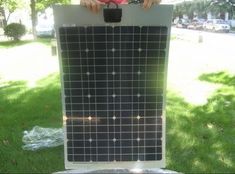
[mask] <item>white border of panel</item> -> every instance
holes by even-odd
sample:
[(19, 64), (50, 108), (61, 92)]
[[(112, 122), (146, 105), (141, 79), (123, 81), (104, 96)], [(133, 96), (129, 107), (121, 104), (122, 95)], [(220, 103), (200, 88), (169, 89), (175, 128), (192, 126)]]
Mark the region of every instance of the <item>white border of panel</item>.
[[(67, 159), (67, 143), (65, 118), (64, 116), (63, 124), (65, 135), (64, 147), (65, 167), (67, 169), (78, 169), (82, 171), (86, 171), (104, 169), (133, 169), (138, 168), (142, 169), (161, 168), (165, 168), (165, 160), (166, 152), (165, 154), (166, 120), (165, 108), (166, 102), (166, 94), (167, 72), (169, 49), (170, 34), (173, 6), (171, 5), (160, 5), (154, 6), (148, 10), (143, 9), (143, 8), (140, 4), (136, 5), (119, 5), (122, 9), (123, 13), (122, 20), (120, 23), (105, 23), (103, 19), (103, 15), (102, 11), (98, 14), (92, 13), (85, 8), (79, 5), (54, 6), (54, 13), (56, 34), (58, 37), (58, 31), (60, 27), (74, 26), (165, 26), (168, 28), (166, 52), (165, 79), (164, 83), (163, 110), (162, 125), (163, 123), (162, 148), (163, 156), (162, 160), (158, 161), (148, 161), (132, 162), (134, 161), (126, 162), (69, 162)], [(61, 54), (60, 41), (57, 37), (59, 55), (60, 69), (62, 70)], [(65, 116), (64, 91), (62, 89), (62, 99), (63, 115)], [(64, 90), (63, 77), (61, 74), (61, 86)]]

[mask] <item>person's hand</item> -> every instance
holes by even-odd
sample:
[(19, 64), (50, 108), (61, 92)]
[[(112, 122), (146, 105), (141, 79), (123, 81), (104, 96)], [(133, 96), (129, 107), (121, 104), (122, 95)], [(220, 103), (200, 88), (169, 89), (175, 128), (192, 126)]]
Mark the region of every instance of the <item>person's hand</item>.
[(95, 13), (98, 13), (100, 10), (100, 6), (104, 4), (104, 3), (101, 2), (97, 0), (80, 0), (80, 4), (86, 7), (90, 10)]
[(143, 6), (145, 9), (149, 9), (152, 5), (156, 4), (160, 4), (161, 0), (144, 0)]
[[(80, 0), (80, 4), (86, 7), (90, 10), (95, 13), (98, 13), (100, 10), (101, 5), (103, 5), (106, 3), (103, 3), (98, 0)], [(149, 9), (152, 5), (157, 4), (158, 4), (162, 1), (160, 0), (144, 0), (143, 6), (145, 9)]]

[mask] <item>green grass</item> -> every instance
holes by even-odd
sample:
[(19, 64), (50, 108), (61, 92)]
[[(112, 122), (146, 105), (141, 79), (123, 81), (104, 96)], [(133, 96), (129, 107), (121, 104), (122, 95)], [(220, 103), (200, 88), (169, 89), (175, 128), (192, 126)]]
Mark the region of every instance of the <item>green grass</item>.
[(23, 131), (32, 129), (36, 125), (44, 127), (62, 127), (61, 99), (60, 96), (60, 88), (58, 75), (55, 74), (39, 81), (36, 88), (28, 88), (26, 82), (7, 82), (0, 84), (0, 156), (0, 173), (50, 173), (59, 170), (63, 170), (63, 147), (59, 147), (41, 150), (34, 152), (21, 150)]
[(215, 92), (208, 100), (207, 104), (200, 106), (194, 106), (187, 103), (180, 97), (173, 93), (169, 92), (167, 102), (167, 167), (170, 169), (186, 173), (192, 172), (203, 173), (223, 173), (228, 172), (233, 173), (235, 170), (235, 141), (234, 137), (235, 133), (235, 85), (232, 85), (231, 81), (235, 79), (234, 77), (224, 72), (220, 72), (218, 73), (204, 74), (199, 78), (201, 79), (216, 83), (221, 83), (222, 87)]
[[(208, 99), (208, 103), (202, 106), (194, 106), (187, 103), (179, 96), (172, 92), (168, 92), (167, 97), (167, 164), (168, 169), (179, 171), (184, 173), (195, 172), (211, 173), (212, 172), (222, 173), (235, 171), (235, 150), (234, 146), (235, 142), (234, 138), (235, 132), (235, 86), (230, 85), (230, 82), (222, 82), (223, 86), (218, 90)], [(31, 129), (35, 125), (46, 127), (62, 127), (62, 121), (59, 76), (55, 74), (44, 79), (40, 80), (35, 88), (28, 88), (26, 82), (12, 82), (2, 83), (0, 89), (0, 172), (19, 173), (35, 173), (50, 173), (55, 171), (64, 170), (63, 157), (63, 147), (50, 148), (33, 152), (21, 150), (23, 131)], [(203, 74), (209, 78), (219, 78), (221, 74)], [(223, 79), (233, 77), (229, 75)]]
[(3, 48), (10, 48), (19, 46), (24, 45), (31, 43), (36, 42), (42, 43), (48, 46), (51, 44), (51, 38), (38, 38), (36, 41), (30, 40), (14, 41), (13, 40), (7, 41), (1, 41), (0, 44), (0, 49)]
[(34, 41), (29, 40), (23, 41), (16, 41), (10, 40), (12, 41), (1, 41), (0, 44), (0, 48), (10, 48), (23, 45), (33, 42)]

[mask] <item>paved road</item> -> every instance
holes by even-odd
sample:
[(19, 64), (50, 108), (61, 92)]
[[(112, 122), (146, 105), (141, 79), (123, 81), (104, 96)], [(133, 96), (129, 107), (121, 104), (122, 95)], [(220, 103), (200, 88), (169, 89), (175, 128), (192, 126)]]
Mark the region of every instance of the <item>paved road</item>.
[[(169, 66), (168, 71), (168, 88), (173, 89), (180, 93), (184, 96), (187, 101), (196, 104), (202, 104), (206, 102), (208, 97), (219, 87), (218, 85), (202, 82), (197, 79), (202, 73), (206, 73), (222, 71), (227, 71), (231, 73), (235, 74), (235, 34), (212, 33), (208, 32), (201, 32), (192, 30), (172, 28), (172, 35), (176, 37), (176, 39), (172, 40), (170, 44)], [(203, 43), (198, 43), (199, 34), (203, 39)]]
[(173, 27), (172, 28), (172, 32), (175, 33), (181, 33), (192, 34), (199, 33), (199, 32), (206, 35), (210, 35), (215, 36), (215, 35), (223, 37), (224, 36), (228, 36), (235, 37), (235, 31), (231, 31), (230, 33), (217, 33), (206, 31), (196, 30), (184, 29)]
[(199, 34), (200, 35), (202, 36), (204, 41), (207, 42), (217, 43), (219, 42), (220, 44), (222, 40), (222, 43), (230, 44), (230, 43), (234, 45), (235, 43), (235, 32), (231, 33), (217, 33), (202, 31), (195, 30), (181, 29), (173, 27), (172, 28), (171, 33), (176, 36), (181, 37), (187, 40), (188, 40), (198, 41)]
[(23, 80), (28, 82), (28, 83), (32, 88), (36, 83), (36, 81), (47, 76), (52, 73), (57, 72), (58, 72), (58, 61), (57, 57), (53, 56), (51, 56), (51, 51), (50, 47), (40, 43), (32, 43), (24, 45), (7, 49), (1, 49), (0, 52), (0, 57), (1, 61), (0, 66), (0, 81), (15, 81), (19, 80), (19, 81)]

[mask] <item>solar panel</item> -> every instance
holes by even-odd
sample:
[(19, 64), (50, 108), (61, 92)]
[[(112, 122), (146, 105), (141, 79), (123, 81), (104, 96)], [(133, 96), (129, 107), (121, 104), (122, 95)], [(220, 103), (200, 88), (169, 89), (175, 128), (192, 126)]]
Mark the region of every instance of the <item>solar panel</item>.
[[(103, 22), (102, 15), (94, 15), (82, 7), (78, 6), (59, 6), (55, 7), (55, 17), (60, 57), (60, 63), (62, 86), (62, 94), (64, 121), (65, 137), (65, 164), (67, 169), (74, 169), (82, 167), (91, 169), (116, 168), (153, 168), (165, 166), (165, 123), (164, 112), (165, 108), (166, 74), (171, 16), (172, 6), (158, 6), (153, 8), (148, 12), (143, 11), (139, 6), (135, 5), (130, 6), (122, 6), (123, 12), (123, 18), (121, 22), (117, 24), (108, 24)], [(134, 15), (135, 19), (130, 19)]]

